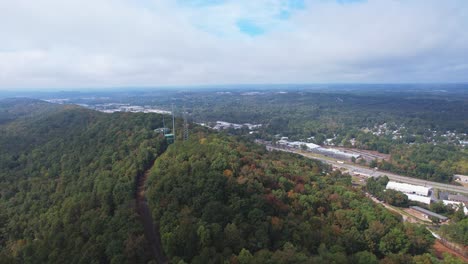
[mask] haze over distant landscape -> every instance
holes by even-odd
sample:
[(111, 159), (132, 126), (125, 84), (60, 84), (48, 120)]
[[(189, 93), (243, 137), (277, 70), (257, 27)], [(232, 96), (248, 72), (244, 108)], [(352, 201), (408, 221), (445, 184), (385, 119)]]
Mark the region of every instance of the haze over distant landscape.
[(353, 0), (322, 1), (314, 0), (248, 1), (211, 0), (143, 1), (103, 0), (74, 0), (66, 1), (52, 0), (34, 1), (0, 1), (0, 90), (97, 88), (122, 87), (148, 87), (174, 85), (253, 84), (280, 83), (443, 83), (468, 82), (468, 2), (461, 0), (416, 0), (412, 1), (374, 0), (365, 1)]

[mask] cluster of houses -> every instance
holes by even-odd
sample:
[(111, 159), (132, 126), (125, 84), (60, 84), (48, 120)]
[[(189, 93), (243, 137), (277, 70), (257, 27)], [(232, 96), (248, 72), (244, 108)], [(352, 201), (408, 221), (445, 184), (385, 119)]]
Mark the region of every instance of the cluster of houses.
[[(434, 201), (438, 200), (432, 197), (432, 187), (416, 185), (391, 181), (387, 183), (386, 189), (389, 189), (399, 191), (407, 195), (408, 200), (418, 202), (429, 205)], [(449, 194), (447, 199), (442, 199), (443, 205), (449, 205), (456, 209), (461, 203), (466, 216), (468, 213), (468, 197), (461, 195), (455, 195)], [(434, 213), (430, 211), (416, 206), (412, 206), (411, 208), (426, 216), (427, 218), (431, 217), (435, 217), (446, 222), (447, 218), (441, 215)]]
[[(460, 133), (452, 131), (439, 131), (428, 128), (425, 132), (423, 136), (426, 142), (431, 142), (435, 144), (443, 142), (456, 144), (463, 146), (467, 146), (468, 144), (467, 133)], [(370, 132), (375, 135), (380, 136), (392, 136), (392, 140), (397, 140), (402, 139), (405, 135), (416, 136), (416, 134), (409, 134), (408, 129), (403, 125), (392, 124), (382, 123), (384, 124), (376, 125), (371, 128), (368, 127), (363, 129), (364, 132)]]

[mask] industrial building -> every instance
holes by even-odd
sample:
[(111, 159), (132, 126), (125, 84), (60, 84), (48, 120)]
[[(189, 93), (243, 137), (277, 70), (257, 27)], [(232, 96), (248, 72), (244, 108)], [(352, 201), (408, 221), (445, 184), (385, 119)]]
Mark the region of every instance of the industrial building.
[(426, 197), (429, 196), (431, 188), (433, 187), (428, 187), (403, 183), (396, 182), (392, 181), (389, 181), (386, 187), (386, 189), (390, 189), (403, 192), (404, 193), (409, 194), (413, 194)]
[(319, 154), (334, 158), (340, 159), (351, 160), (354, 156), (355, 160), (362, 156), (360, 154), (352, 153), (345, 152), (337, 149), (331, 148), (325, 148), (313, 143), (309, 143), (300, 141), (288, 141), (288, 137), (282, 137), (281, 140), (277, 141), (277, 144), (284, 146), (300, 149), (302, 146), (306, 146), (308, 151)]
[(356, 159), (357, 159), (362, 156), (360, 154), (356, 154), (344, 152), (340, 150), (332, 148), (326, 148), (320, 147), (312, 150), (312, 152), (316, 152), (324, 155), (336, 158), (346, 159), (350, 160), (354, 157)]
[(432, 188), (433, 187), (428, 187), (409, 184), (405, 183), (401, 183), (392, 181), (389, 181), (387, 184), (386, 189), (390, 189), (402, 192), (407, 195), (408, 199), (408, 200), (423, 203), (429, 205), (431, 202), (430, 192)]
[(463, 204), (468, 205), (468, 197), (467, 197), (463, 195), (450, 195), (452, 194), (448, 195), (448, 200), (451, 201), (452, 201), (460, 203), (465, 203)]
[(289, 141), (288, 142), (287, 137), (283, 137), (282, 139), (277, 142), (277, 144), (295, 148), (301, 148), (304, 144), (308, 149), (309, 150), (317, 148), (320, 148), (320, 146), (316, 144), (304, 142), (298, 141)]
[(429, 205), (431, 204), (431, 197), (422, 196), (414, 194), (405, 193), (410, 201), (414, 201)]
[(425, 218), (434, 217), (438, 219), (443, 222), (447, 220), (448, 220), (448, 218), (444, 216), (433, 212), (417, 206), (410, 206), (410, 208), (416, 211), (417, 211), (425, 216)]

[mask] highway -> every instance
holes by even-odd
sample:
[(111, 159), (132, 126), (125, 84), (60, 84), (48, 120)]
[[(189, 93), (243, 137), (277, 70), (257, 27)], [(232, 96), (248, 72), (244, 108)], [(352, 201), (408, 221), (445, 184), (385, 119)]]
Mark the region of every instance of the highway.
[(347, 169), (350, 173), (354, 173), (359, 174), (366, 177), (377, 177), (385, 175), (391, 180), (410, 184), (433, 187), (437, 189), (468, 194), (468, 188), (461, 186), (452, 185), (419, 179), (400, 175), (384, 171), (376, 170), (343, 161), (345, 163), (338, 163), (336, 159), (333, 159), (319, 155), (314, 153), (306, 152), (296, 149), (284, 149), (275, 147), (270, 145), (266, 145), (267, 150), (276, 150), (280, 151), (293, 153), (298, 154), (304, 156), (308, 158), (319, 160), (335, 167)]

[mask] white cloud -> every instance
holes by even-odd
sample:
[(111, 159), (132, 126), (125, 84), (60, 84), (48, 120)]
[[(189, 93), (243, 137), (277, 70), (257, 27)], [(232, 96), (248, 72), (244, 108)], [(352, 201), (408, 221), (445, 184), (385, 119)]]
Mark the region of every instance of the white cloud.
[[(266, 0), (256, 1), (228, 1), (222, 4), (201, 7), (183, 6), (173, 1), (147, 0), (136, 6), (135, 1), (117, 0), (30, 0), (0, 1), (0, 89), (31, 88), (64, 88), (244, 83), (362, 82), (467, 82), (468, 78), (466, 62), (468, 58), (468, 4), (462, 0), (413, 0), (409, 1), (375, 0), (345, 5), (323, 0), (307, 1), (305, 10), (294, 10), (288, 20), (279, 20), (275, 15), (286, 7), (279, 1)], [(248, 19), (267, 29), (264, 35), (253, 37), (241, 33), (235, 24), (240, 19)]]

